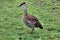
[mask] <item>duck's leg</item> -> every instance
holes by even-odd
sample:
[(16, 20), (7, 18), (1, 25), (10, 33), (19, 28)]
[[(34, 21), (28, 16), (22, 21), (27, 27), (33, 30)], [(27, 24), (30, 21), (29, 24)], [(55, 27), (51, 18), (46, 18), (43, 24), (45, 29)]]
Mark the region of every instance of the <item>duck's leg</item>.
[(31, 35), (32, 34), (34, 33), (34, 27), (32, 27)]

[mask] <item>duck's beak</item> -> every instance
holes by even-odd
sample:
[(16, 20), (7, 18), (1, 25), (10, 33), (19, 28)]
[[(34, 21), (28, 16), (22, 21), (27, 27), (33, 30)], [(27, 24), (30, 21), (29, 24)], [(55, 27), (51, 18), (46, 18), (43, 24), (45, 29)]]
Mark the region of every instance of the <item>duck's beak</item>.
[(16, 6), (19, 7), (21, 7), (21, 5)]
[(22, 3), (18, 6), (16, 7), (20, 7), (24, 4), (27, 4), (24, 2)]

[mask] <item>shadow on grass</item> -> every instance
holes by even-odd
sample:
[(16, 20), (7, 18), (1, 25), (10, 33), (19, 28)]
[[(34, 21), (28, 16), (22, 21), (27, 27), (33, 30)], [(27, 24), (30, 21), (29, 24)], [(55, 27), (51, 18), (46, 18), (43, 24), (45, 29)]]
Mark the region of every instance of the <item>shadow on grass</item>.
[(59, 32), (60, 32), (60, 29), (56, 30)]
[(22, 38), (19, 38), (19, 40), (22, 40)]
[(57, 29), (51, 28), (46, 29), (49, 31), (53, 31)]
[(55, 31), (60, 32), (60, 29), (49, 28), (46, 30), (50, 31), (54, 31), (57, 30)]

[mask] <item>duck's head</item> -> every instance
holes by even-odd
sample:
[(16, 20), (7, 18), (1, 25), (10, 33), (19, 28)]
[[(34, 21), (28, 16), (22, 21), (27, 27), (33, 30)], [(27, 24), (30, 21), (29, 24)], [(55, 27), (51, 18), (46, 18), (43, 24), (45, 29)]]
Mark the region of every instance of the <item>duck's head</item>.
[(18, 7), (21, 7), (26, 6), (26, 2), (23, 2), (19, 4)]

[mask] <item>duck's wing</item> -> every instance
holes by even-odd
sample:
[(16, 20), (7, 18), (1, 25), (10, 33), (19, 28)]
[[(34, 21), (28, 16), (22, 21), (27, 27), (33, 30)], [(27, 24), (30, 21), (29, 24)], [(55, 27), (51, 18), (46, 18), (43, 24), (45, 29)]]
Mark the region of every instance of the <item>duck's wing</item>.
[(27, 15), (29, 16), (25, 17), (24, 21), (29, 25), (32, 26), (38, 27), (42, 27), (37, 18), (31, 15)]

